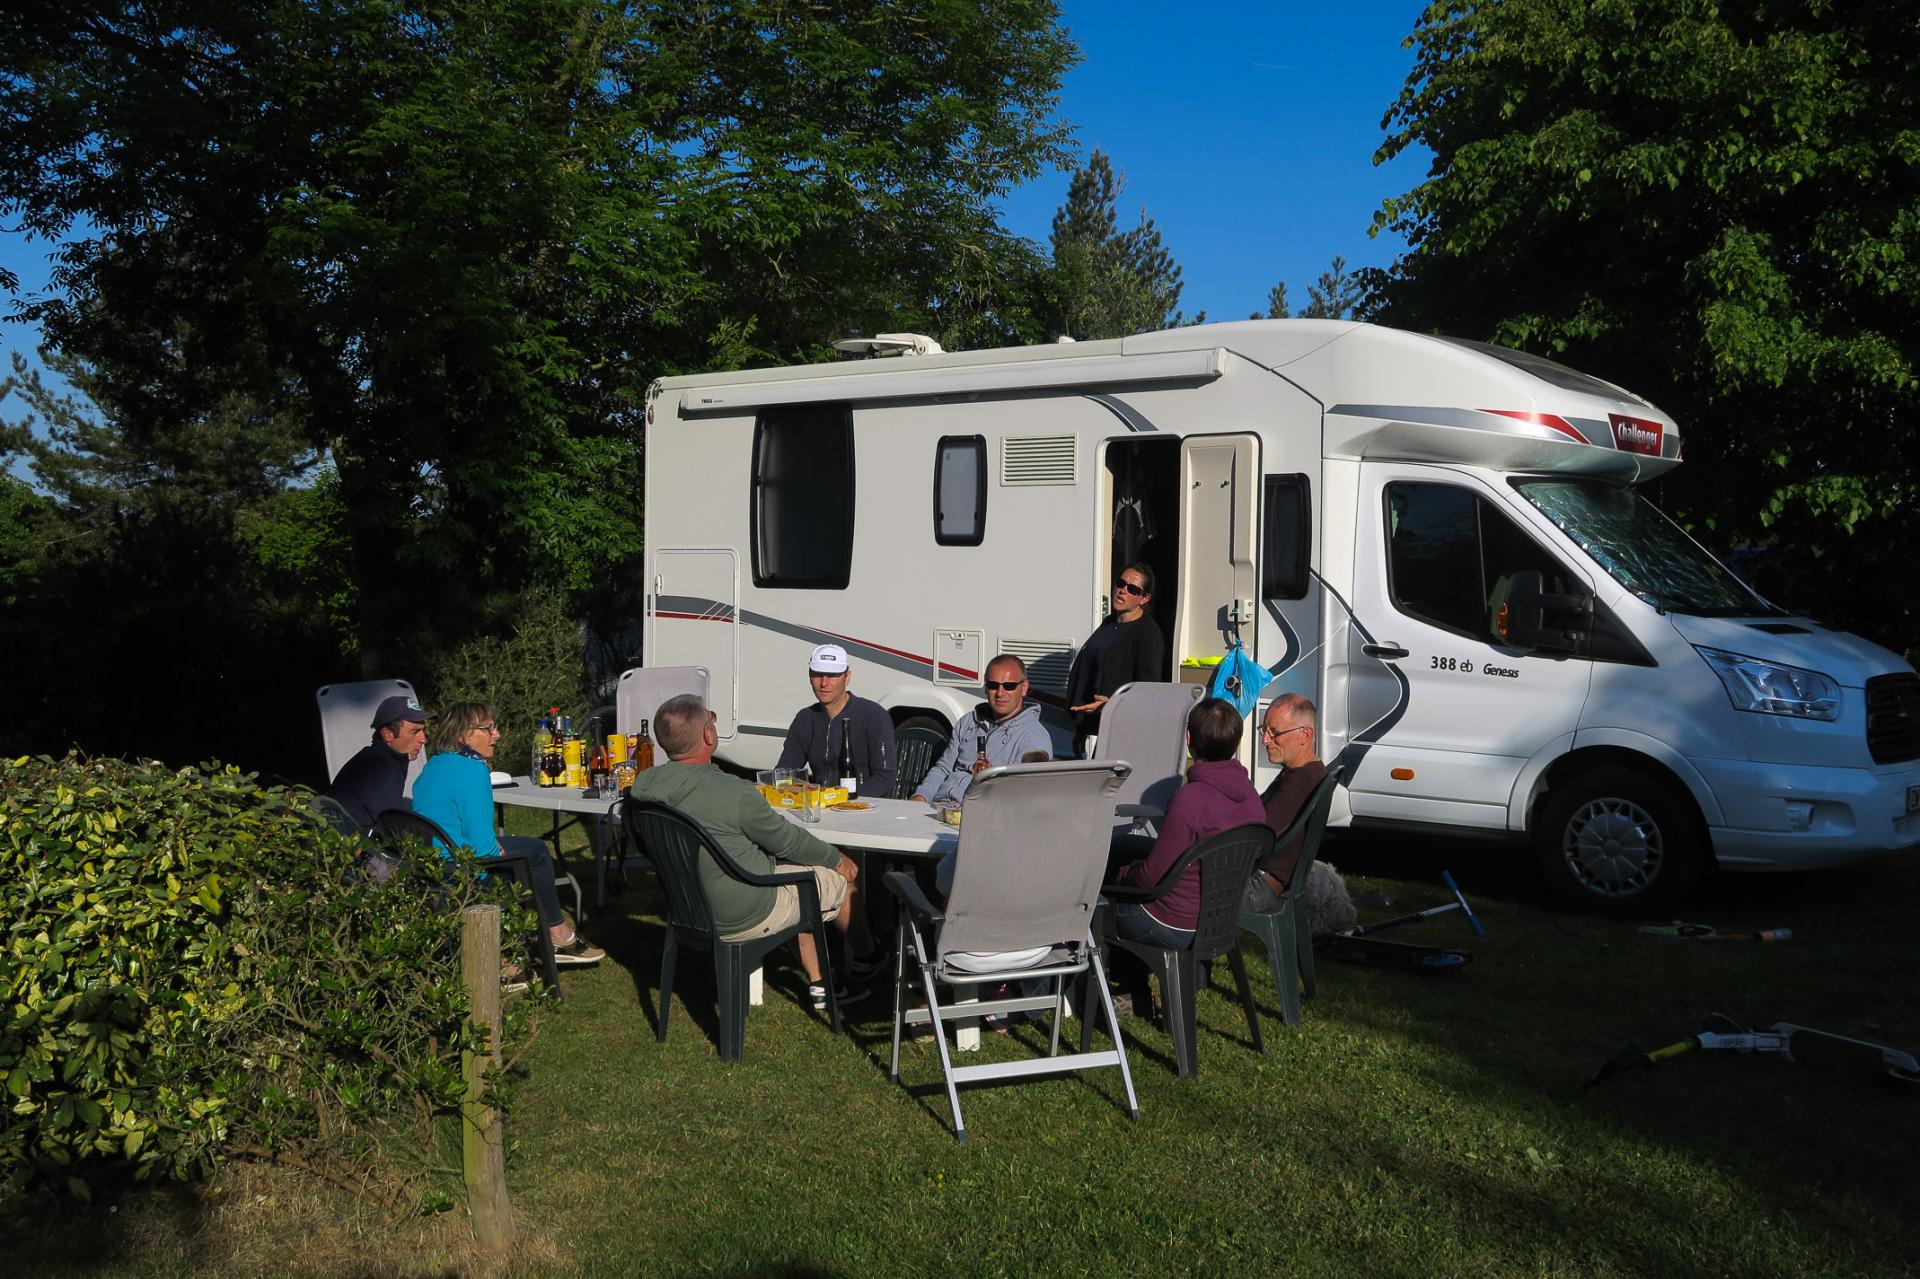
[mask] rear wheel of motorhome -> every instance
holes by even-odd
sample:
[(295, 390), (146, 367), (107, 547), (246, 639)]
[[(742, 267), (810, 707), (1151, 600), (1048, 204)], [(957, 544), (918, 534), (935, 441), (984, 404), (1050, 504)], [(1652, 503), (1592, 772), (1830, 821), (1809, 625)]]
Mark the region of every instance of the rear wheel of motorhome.
[(1707, 853), (1692, 806), (1669, 785), (1627, 767), (1607, 766), (1577, 775), (1551, 794), (1540, 808), (1532, 840), (1549, 888), (1570, 904), (1610, 914), (1637, 915), (1658, 910), (1680, 899), (1697, 884), (1707, 867)]

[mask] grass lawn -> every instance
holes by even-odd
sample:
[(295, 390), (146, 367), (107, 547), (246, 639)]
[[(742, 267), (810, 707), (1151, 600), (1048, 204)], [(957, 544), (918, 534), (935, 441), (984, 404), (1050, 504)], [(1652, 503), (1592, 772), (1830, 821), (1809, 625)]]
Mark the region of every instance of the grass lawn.
[[(1168, 1039), (1140, 1017), (1126, 1020), (1142, 1117), (1127, 1120), (1115, 1071), (965, 1092), (970, 1143), (954, 1143), (932, 1043), (907, 1046), (901, 1088), (885, 1079), (888, 1001), (878, 995), (853, 1009), (852, 1034), (836, 1038), (796, 1002), (797, 968), (772, 969), (767, 1003), (749, 1016), (744, 1063), (717, 1061), (710, 970), (703, 957), (683, 955), (668, 1043), (653, 1038), (660, 902), (645, 871), (585, 931), (611, 953), (600, 969), (564, 974), (565, 1003), (545, 1015), (511, 1119), (510, 1187), (527, 1247), (510, 1268), (540, 1275), (728, 1275), (1285, 1273), (1307, 1275), (1910, 1274), (1920, 1236), (1911, 1161), (1920, 1127), (1920, 1097), (1771, 1056), (1695, 1054), (1585, 1090), (1585, 1078), (1622, 1043), (1672, 1043), (1716, 1011), (1759, 1027), (1786, 1020), (1920, 1051), (1919, 965), (1911, 934), (1920, 858), (1887, 859), (1819, 876), (1721, 878), (1685, 914), (1725, 929), (1791, 927), (1795, 938), (1779, 945), (1673, 942), (1638, 935), (1632, 925), (1552, 912), (1513, 852), (1469, 844), (1349, 839), (1329, 848), (1355, 888), (1390, 892), (1393, 914), (1446, 900), (1436, 874), (1450, 865), (1490, 931), (1476, 940), (1456, 913), (1397, 931), (1398, 939), (1470, 945), (1476, 962), (1452, 974), (1421, 976), (1324, 962), (1300, 1030), (1282, 1026), (1263, 955), (1249, 953), (1270, 1051), (1251, 1053), (1236, 1003), (1221, 992), (1202, 995), (1199, 1079), (1174, 1078)], [(12, 1227), (4, 1243), (48, 1269), (84, 1273), (443, 1273), (462, 1264), (447, 1217), (440, 1236), (391, 1252), (362, 1212), (308, 1203), (288, 1217), (300, 1236), (334, 1241), (291, 1252), (267, 1237), (182, 1251), (181, 1235), (79, 1251), (56, 1226)], [(986, 1039), (984, 1053), (1014, 1058), (1045, 1044), (1037, 1029)]]

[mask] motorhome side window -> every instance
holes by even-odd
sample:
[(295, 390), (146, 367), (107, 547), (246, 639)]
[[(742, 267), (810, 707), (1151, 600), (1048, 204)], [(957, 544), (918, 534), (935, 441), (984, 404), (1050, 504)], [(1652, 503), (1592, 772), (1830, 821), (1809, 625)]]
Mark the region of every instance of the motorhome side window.
[(849, 582), (854, 530), (854, 464), (851, 410), (845, 405), (828, 405), (764, 410), (756, 422), (752, 475), (753, 569), (755, 586), (812, 589), (843, 589)]
[(985, 438), (977, 435), (941, 437), (936, 448), (934, 487), (934, 527), (936, 543), (940, 545), (979, 546), (983, 541), (987, 491)]
[(1473, 491), (1452, 485), (1425, 483), (1394, 483), (1387, 486), (1388, 560), (1394, 603), (1402, 612), (1450, 631), (1491, 643), (1504, 642), (1493, 628), (1516, 572), (1539, 571), (1546, 591), (1579, 590), (1577, 579), (1497, 507)]
[(1266, 476), (1264, 487), (1261, 570), (1263, 598), (1274, 600), (1302, 599), (1306, 596), (1311, 552), (1311, 507), (1307, 476), (1303, 474)]

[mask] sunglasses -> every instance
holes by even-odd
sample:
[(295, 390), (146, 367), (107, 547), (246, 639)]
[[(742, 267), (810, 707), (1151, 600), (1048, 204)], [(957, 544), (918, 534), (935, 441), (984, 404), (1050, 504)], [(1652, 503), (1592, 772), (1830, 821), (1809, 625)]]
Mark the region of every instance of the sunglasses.
[(1147, 589), (1124, 579), (1115, 582), (1116, 589), (1130, 595), (1144, 597), (1150, 593)]
[(989, 691), (1016, 691), (1024, 681), (1019, 680), (1002, 682), (989, 680), (984, 682), (985, 689)]

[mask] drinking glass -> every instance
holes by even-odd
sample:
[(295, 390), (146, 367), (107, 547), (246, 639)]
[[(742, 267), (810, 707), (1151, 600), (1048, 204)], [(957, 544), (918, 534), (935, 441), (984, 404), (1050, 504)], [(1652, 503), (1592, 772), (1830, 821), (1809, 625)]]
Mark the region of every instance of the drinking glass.
[(808, 783), (802, 789), (802, 804), (799, 815), (804, 823), (822, 823), (824, 812), (825, 788), (817, 784)]

